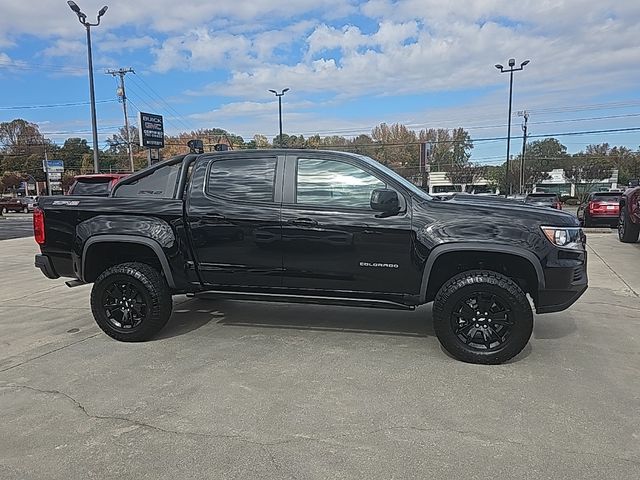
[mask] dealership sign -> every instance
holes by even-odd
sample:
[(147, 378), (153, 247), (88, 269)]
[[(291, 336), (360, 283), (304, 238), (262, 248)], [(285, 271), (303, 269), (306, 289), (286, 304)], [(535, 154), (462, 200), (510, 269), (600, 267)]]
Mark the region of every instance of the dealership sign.
[(161, 115), (139, 112), (139, 131), (140, 145), (149, 148), (164, 148), (164, 139), (163, 118)]
[(64, 162), (61, 160), (43, 160), (43, 170), (48, 173), (64, 173)]

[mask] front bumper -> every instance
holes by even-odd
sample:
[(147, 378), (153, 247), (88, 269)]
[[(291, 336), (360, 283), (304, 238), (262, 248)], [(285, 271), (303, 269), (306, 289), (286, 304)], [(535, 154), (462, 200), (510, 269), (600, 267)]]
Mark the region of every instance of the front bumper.
[(538, 291), (538, 298), (536, 304), (536, 312), (540, 314), (562, 311), (568, 308), (579, 299), (582, 294), (588, 289), (587, 264), (587, 251), (577, 252), (571, 254), (576, 256), (570, 259), (566, 258), (557, 259), (553, 262), (549, 262), (544, 269), (545, 284), (545, 288)]
[(35, 267), (39, 268), (46, 277), (50, 279), (56, 279), (60, 277), (56, 272), (51, 261), (49, 257), (43, 254), (37, 254), (35, 257)]

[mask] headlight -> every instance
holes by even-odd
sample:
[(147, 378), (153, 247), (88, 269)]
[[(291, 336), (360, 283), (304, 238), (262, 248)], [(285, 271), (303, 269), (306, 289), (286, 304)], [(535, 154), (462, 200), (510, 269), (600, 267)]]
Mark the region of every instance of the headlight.
[(550, 242), (559, 247), (575, 249), (583, 249), (586, 242), (586, 238), (580, 227), (553, 227), (543, 226), (541, 228), (546, 237)]

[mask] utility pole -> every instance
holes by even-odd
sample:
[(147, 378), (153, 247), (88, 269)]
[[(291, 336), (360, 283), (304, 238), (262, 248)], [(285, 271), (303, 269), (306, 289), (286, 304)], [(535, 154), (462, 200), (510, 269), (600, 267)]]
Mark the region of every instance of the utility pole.
[(520, 194), (524, 194), (525, 180), (525, 176), (524, 171), (525, 165), (526, 145), (527, 141), (528, 129), (527, 125), (529, 114), (526, 110), (524, 111), (519, 111), (517, 116), (522, 116), (524, 119), (524, 124), (522, 125), (523, 135), (523, 140), (521, 157), (520, 168)]
[(114, 77), (118, 76), (120, 80), (120, 86), (117, 92), (117, 94), (123, 106), (124, 119), (125, 123), (125, 136), (129, 158), (131, 172), (134, 172), (134, 168), (133, 151), (130, 136), (130, 130), (127, 111), (127, 101), (125, 86), (125, 75), (128, 73), (135, 73), (132, 68), (120, 68), (116, 70), (107, 70), (105, 74), (109, 74)]

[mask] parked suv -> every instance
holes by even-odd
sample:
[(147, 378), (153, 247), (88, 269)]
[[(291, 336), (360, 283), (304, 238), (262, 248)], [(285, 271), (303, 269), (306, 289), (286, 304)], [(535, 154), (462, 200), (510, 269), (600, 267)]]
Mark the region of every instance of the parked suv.
[(619, 201), (622, 194), (619, 192), (595, 192), (588, 195), (585, 201), (578, 207), (577, 216), (584, 227), (590, 227), (596, 225), (605, 225), (614, 228), (618, 225), (619, 213)]
[(558, 195), (550, 193), (530, 193), (524, 198), (524, 203), (536, 206), (548, 207), (553, 208), (558, 210), (562, 210), (562, 205), (558, 196)]
[(490, 364), (504, 362), (525, 348), (533, 328), (532, 302), (538, 314), (565, 310), (587, 289), (585, 238), (575, 216), (493, 197), (455, 196), (439, 201), (369, 157), (340, 152), (274, 149), (191, 154), (162, 162), (120, 181), (108, 197), (44, 197), (34, 214), (34, 232), (41, 251), (34, 262), (48, 278), (71, 277), (70, 286), (92, 282), (91, 305), (96, 322), (109, 336), (122, 341), (145, 341), (160, 331), (171, 316), (173, 294), (213, 291), (219, 296), (240, 300), (281, 301), (411, 310), (432, 301), (434, 331), (445, 349), (461, 361)]
[(620, 242), (630, 243), (638, 241), (640, 234), (640, 186), (628, 189), (620, 196), (619, 203), (619, 208), (618, 231)]

